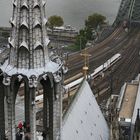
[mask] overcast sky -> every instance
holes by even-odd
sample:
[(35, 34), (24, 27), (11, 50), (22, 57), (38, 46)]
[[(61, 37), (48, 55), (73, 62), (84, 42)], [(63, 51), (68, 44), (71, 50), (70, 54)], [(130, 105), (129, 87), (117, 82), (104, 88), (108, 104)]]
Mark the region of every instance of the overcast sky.
[[(65, 24), (69, 24), (75, 26), (75, 27), (82, 26), (84, 23), (84, 21), (88, 15), (93, 14), (91, 13), (97, 12), (102, 14), (108, 17), (108, 19), (111, 23), (113, 21), (117, 13), (120, 1), (121, 0), (47, 0), (47, 5), (46, 12), (47, 16), (53, 15), (56, 14), (62, 16), (64, 19)], [(0, 26), (10, 26), (9, 21), (10, 17), (12, 14), (12, 0), (0, 0)]]

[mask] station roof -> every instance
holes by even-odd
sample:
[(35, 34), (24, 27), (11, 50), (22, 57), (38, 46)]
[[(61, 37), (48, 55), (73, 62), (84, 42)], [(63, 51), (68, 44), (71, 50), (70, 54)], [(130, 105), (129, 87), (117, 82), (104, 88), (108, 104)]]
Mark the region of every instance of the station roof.
[(133, 114), (135, 106), (137, 96), (138, 90), (138, 86), (139, 86), (138, 84), (128, 83), (127, 83), (125, 88), (123, 97), (121, 106), (119, 114), (119, 118), (122, 119), (127, 119), (127, 121), (131, 121)]
[(87, 81), (85, 80), (84, 80), (81, 85), (72, 102), (68, 110), (64, 116), (63, 120), (62, 131), (62, 140), (108, 140), (109, 138), (109, 130), (106, 122), (102, 114), (94, 96)]

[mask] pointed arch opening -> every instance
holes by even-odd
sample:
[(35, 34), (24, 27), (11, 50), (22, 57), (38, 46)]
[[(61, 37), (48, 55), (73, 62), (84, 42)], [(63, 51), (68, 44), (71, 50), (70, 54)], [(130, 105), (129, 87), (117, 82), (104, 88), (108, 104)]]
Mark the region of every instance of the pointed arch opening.
[(43, 51), (43, 46), (41, 45), (36, 46), (34, 49), (37, 50), (42, 49)]
[(19, 47), (19, 50), (22, 49), (22, 48), (27, 50), (29, 54), (29, 48), (26, 42), (24, 40)]
[(27, 4), (27, 2), (23, 2), (23, 4), (21, 6), (21, 10), (24, 9), (30, 10), (29, 9), (29, 8)]
[(33, 8), (40, 8), (40, 6), (38, 2), (36, 2), (38, 1), (34, 2), (34, 4)]
[[(41, 115), (42, 120), (41, 118), (42, 123), (42, 127), (46, 134), (48, 133), (48, 131), (52, 133), (53, 129), (53, 116), (52, 116), (53, 114), (52, 109), (51, 111), (53, 104), (53, 99), (54, 89), (52, 84), (51, 79), (50, 80), (48, 76), (46, 77), (44, 78), (46, 79), (41, 79), (40, 83), (41, 83), (43, 91), (43, 97), (42, 104), (43, 102), (42, 109), (42, 117)], [(51, 135), (47, 137), (51, 138), (50, 137), (52, 138), (52, 134), (48, 134)]]
[(37, 41), (34, 46), (35, 51), (36, 50), (41, 49), (43, 50), (43, 46), (40, 41)]
[[(43, 88), (43, 110), (42, 108), (43, 114), (43, 121), (42, 119), (43, 126), (43, 130), (44, 128), (46, 135), (47, 133), (47, 138), (52, 139), (53, 139), (54, 136), (58, 135), (59, 131), (60, 133), (61, 119), (62, 110), (61, 101), (62, 101), (60, 90), (60, 83), (56, 83), (54, 82), (54, 78), (52, 73), (45, 73), (47, 74), (41, 77), (43, 77), (40, 82), (42, 84)], [(55, 124), (55, 128), (54, 126)]]
[(37, 20), (35, 20), (34, 25), (33, 24), (34, 28), (41, 28), (41, 23)]
[(21, 23), (20, 28), (22, 29), (26, 28), (24, 29), (29, 29), (29, 27), (26, 21), (25, 20)]

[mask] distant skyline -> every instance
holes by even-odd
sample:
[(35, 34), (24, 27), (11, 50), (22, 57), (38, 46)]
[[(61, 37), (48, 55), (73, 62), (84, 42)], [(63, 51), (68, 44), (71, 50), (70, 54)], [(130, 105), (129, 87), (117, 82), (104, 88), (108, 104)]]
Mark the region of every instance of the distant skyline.
[[(111, 23), (113, 22), (116, 16), (119, 6), (121, 0), (54, 0), (56, 1), (50, 0), (46, 0), (47, 2), (46, 13), (47, 17), (48, 17), (55, 14), (62, 16), (65, 24), (69, 24), (75, 27), (80, 28), (84, 25), (84, 22), (85, 20), (88, 16), (89, 15), (96, 12), (102, 14), (107, 17), (107, 20)], [(12, 14), (12, 0), (0, 0), (0, 26), (1, 26), (5, 27), (10, 26), (9, 21), (10, 18)]]

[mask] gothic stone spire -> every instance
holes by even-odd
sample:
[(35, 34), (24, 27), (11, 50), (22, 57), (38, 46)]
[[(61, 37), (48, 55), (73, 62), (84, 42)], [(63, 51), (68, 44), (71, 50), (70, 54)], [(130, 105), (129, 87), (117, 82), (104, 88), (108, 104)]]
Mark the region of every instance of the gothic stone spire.
[(2, 70), (7, 74), (11, 76), (11, 75), (16, 74), (21, 74), (26, 75), (28, 78), (32, 75), (38, 76), (45, 72), (50, 72), (54, 73), (60, 69), (61, 62), (60, 61), (54, 62), (50, 59), (48, 52), (48, 48), (49, 40), (47, 35), (46, 26), (47, 20), (45, 14), (45, 1), (43, 0), (14, 0), (13, 3), (13, 14), (11, 18), (10, 22), (12, 26), (12, 30), (11, 35), (9, 39), (10, 54), (9, 59), (2, 67)]
[(45, 15), (45, 0), (13, 0), (13, 14), (10, 22), (12, 26), (12, 31), (9, 40), (10, 54), (9, 58), (0, 68), (0, 85), (1, 89), (0, 94), (0, 99), (3, 99), (1, 103), (0, 109), (0, 113), (2, 116), (0, 122), (0, 130), (2, 130), (0, 137), (4, 138), (5, 126), (2, 122), (4, 118), (4, 99), (6, 95), (8, 126), (8, 140), (15, 140), (15, 135), (16, 131), (15, 124), (15, 103), (17, 94), (21, 84), (22, 82), (24, 87), (25, 113), (25, 121), (29, 122), (30, 126), (31, 136), (31, 140), (36, 140), (36, 104), (35, 106), (36, 88), (40, 82), (43, 86), (43, 120), (44, 124), (43, 128), (47, 134), (47, 138), (54, 140), (61, 135), (61, 131), (62, 107), (62, 94), (63, 74), (65, 71), (62, 60), (57, 56), (52, 55), (48, 52), (48, 48), (49, 40), (47, 35), (46, 26), (47, 21)]

